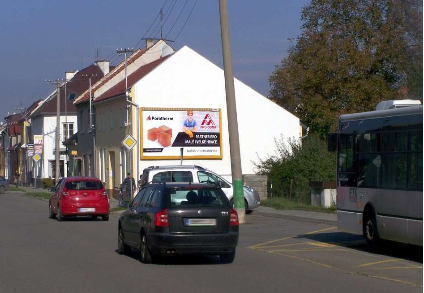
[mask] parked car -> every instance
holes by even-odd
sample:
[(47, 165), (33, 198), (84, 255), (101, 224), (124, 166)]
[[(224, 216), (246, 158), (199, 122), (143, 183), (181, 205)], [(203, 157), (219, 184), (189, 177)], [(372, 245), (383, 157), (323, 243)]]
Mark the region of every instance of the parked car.
[(90, 216), (94, 218), (101, 216), (104, 221), (109, 221), (109, 200), (105, 189), (102, 183), (98, 178), (86, 177), (70, 177), (60, 179), (60, 180), (54, 189), (54, 193), (49, 200), (49, 215), (51, 219), (57, 216), (57, 220), (60, 221), (64, 219), (64, 217), (79, 216)]
[[(145, 186), (149, 183), (166, 182), (182, 182), (205, 183), (210, 183), (221, 187), (233, 206), (233, 188), (232, 184), (222, 177), (212, 171), (196, 165), (171, 165), (167, 166), (152, 166), (144, 169), (143, 172), (142, 177), (139, 183), (140, 186)], [(260, 197), (257, 191), (248, 186), (244, 186), (243, 189), (246, 213), (249, 214), (255, 209), (260, 206)]]
[(7, 180), (3, 177), (0, 176), (0, 194), (2, 194), (9, 189), (9, 184), (8, 180)]
[(234, 261), (239, 234), (239, 225), (237, 212), (231, 207), (230, 203), (221, 188), (208, 184), (172, 183), (163, 183), (159, 184), (148, 184), (140, 190), (127, 209), (120, 217), (118, 227), (118, 252), (123, 255), (130, 252), (132, 248), (140, 249), (140, 260), (144, 263), (154, 262), (158, 257), (182, 254), (210, 254), (219, 255), (222, 262), (229, 263)]

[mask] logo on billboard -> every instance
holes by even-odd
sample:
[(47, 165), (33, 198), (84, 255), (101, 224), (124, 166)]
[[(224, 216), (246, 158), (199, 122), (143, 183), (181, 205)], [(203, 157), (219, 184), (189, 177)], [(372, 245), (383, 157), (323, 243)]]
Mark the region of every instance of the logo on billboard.
[(212, 118), (212, 117), (209, 113), (207, 114), (206, 114), (201, 124), (200, 128), (203, 129), (216, 129), (217, 127), (215, 123)]
[(146, 119), (147, 120), (172, 120), (175, 118), (171, 117), (157, 116), (153, 116), (149, 115)]

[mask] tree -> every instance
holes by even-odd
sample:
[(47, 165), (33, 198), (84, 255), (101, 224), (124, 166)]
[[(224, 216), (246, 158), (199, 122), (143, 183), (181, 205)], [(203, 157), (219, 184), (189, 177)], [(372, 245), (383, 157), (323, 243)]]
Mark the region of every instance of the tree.
[(422, 38), (422, 2), (414, 0), (312, 0), (311, 4), (302, 9), (302, 34), (297, 38), (297, 42), (289, 48), (288, 55), (275, 70), (269, 78), (271, 89), (269, 98), (276, 102), (299, 117), (303, 123), (309, 126), (311, 131), (325, 136), (330, 130), (335, 130), (337, 119), (340, 114), (372, 110), (382, 100), (396, 99), (401, 95), (422, 100)]
[(292, 199), (309, 204), (310, 200), (309, 193), (310, 195), (309, 181), (335, 181), (336, 168), (335, 167), (335, 154), (327, 152), (327, 143), (321, 140), (315, 133), (307, 137), (301, 141), (289, 139), (287, 144), (283, 138), (276, 142), (277, 151), (277, 155), (261, 161), (255, 165), (259, 174), (263, 174), (268, 176), (268, 181), (273, 181), (273, 194), (290, 198), (290, 188), (292, 191)]

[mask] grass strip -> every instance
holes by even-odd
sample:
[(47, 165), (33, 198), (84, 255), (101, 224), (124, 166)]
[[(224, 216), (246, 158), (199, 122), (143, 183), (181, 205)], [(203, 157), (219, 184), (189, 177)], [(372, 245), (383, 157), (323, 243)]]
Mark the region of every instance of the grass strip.
[(335, 206), (329, 208), (317, 206), (313, 206), (308, 204), (291, 201), (285, 198), (279, 197), (273, 197), (275, 198), (260, 201), (262, 206), (270, 207), (274, 208), (278, 210), (300, 210), (313, 211), (320, 212), (333, 213), (337, 210)]
[(28, 196), (40, 198), (48, 200), (51, 197), (52, 193), (42, 192), (27, 192), (26, 195)]
[(9, 189), (7, 190), (12, 191), (26, 192), (25, 191), (25, 190), (18, 187), (13, 186), (9, 185)]

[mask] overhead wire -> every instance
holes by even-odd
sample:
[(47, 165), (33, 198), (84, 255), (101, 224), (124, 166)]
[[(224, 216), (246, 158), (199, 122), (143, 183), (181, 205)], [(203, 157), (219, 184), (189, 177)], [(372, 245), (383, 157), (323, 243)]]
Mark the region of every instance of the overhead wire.
[[(133, 46), (133, 48), (137, 48), (137, 47), (140, 43), (145, 37), (153, 26), (156, 21), (159, 17), (160, 16), (160, 12), (159, 12), (156, 17), (154, 21), (153, 21), (148, 29), (135, 46)], [(166, 5), (169, 0), (166, 0), (164, 4), (161, 9), (162, 11), (163, 9)]]
[(174, 41), (176, 41), (181, 33), (184, 29), (193, 12), (196, 5), (198, 1), (199, 0), (196, 0), (186, 20), (183, 26), (175, 38)]
[(186, 0), (178, 16), (174, 22), (171, 28), (166, 35), (165, 38), (166, 39), (173, 29), (181, 16), (188, 2), (188, 0)]
[(173, 1), (170, 6), (169, 6), (167, 11), (165, 13), (165, 19), (162, 23), (161, 21), (157, 27), (157, 29), (158, 29), (156, 33), (154, 33), (156, 29), (154, 30), (152, 36), (153, 34), (154, 38), (158, 38), (157, 37), (164, 25), (167, 21), (173, 10), (177, 2), (177, 0), (173, 0)]

